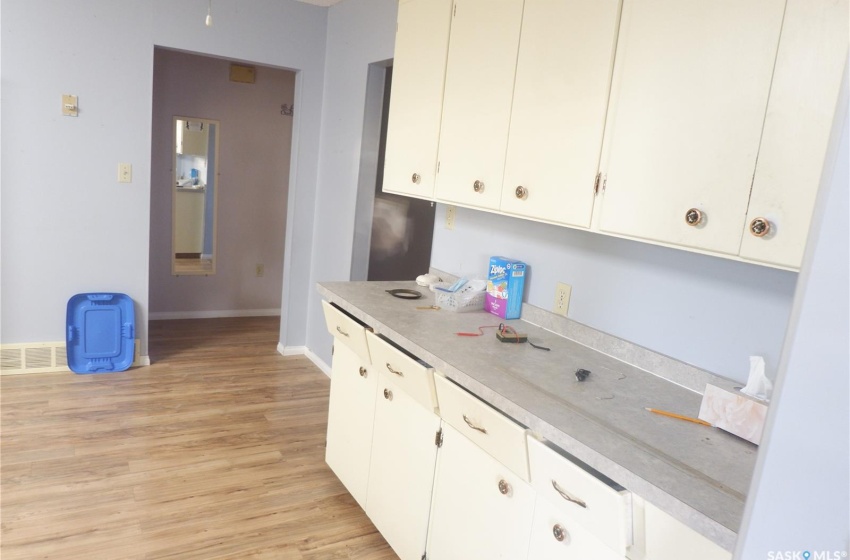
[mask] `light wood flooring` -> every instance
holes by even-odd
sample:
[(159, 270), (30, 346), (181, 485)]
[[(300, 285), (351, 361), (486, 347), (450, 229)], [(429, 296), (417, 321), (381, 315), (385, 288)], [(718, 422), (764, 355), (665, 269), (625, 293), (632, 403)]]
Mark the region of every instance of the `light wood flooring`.
[(195, 275), (212, 274), (213, 272), (212, 259), (190, 258), (175, 258), (173, 268), (174, 274)]
[(145, 560), (157, 558), (194, 559), (279, 559), (288, 560), (353, 559), (372, 560), (397, 559), (363, 512), (323, 461), (329, 386), (329, 379), (305, 357), (281, 357), (276, 351), (279, 318), (273, 317), (151, 322), (150, 353), (153, 365), (120, 373), (81, 375), (70, 373), (31, 374), (0, 377), (0, 517), (2, 521), (1, 560), (28, 559)]

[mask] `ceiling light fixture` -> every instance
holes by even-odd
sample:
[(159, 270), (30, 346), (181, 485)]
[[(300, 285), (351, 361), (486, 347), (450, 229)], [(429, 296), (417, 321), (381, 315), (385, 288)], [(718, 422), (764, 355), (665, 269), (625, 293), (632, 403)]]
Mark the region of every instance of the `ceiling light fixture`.
[(205, 24), (208, 28), (212, 26), (211, 5), (211, 0), (209, 0), (208, 9), (208, 13), (206, 16), (205, 20)]

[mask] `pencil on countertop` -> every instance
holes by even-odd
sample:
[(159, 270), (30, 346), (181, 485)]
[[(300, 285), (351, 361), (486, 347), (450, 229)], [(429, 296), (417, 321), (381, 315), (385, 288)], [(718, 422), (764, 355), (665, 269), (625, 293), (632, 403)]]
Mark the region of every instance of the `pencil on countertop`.
[(644, 410), (654, 413), (695, 423), (711, 427), (713, 427), (713, 425), (703, 420), (696, 418), (685, 416), (670, 412), (652, 408), (647, 408)]

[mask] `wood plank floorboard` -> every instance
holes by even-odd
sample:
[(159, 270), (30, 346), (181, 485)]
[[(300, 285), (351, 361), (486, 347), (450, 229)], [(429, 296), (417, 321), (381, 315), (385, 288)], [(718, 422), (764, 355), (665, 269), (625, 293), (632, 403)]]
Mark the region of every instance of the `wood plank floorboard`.
[(44, 373), (0, 377), (0, 556), (4, 560), (62, 559), (109, 560), (398, 560), (396, 556), (324, 461), (329, 379), (306, 358), (298, 356), (283, 357), (276, 352), (279, 318), (258, 317), (150, 322), (150, 366), (109, 374)]

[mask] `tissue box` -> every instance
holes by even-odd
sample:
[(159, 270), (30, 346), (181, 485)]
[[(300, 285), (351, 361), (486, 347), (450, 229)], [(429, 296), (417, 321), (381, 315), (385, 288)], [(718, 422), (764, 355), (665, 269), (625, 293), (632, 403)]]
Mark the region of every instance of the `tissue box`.
[(767, 403), (737, 391), (733, 392), (707, 383), (703, 397), (698, 418), (710, 423), (715, 426), (758, 445), (761, 439), (768, 407)]
[(504, 319), (515, 319), (520, 318), (526, 268), (526, 264), (520, 261), (501, 257), (491, 257), (490, 261), (484, 309)]

